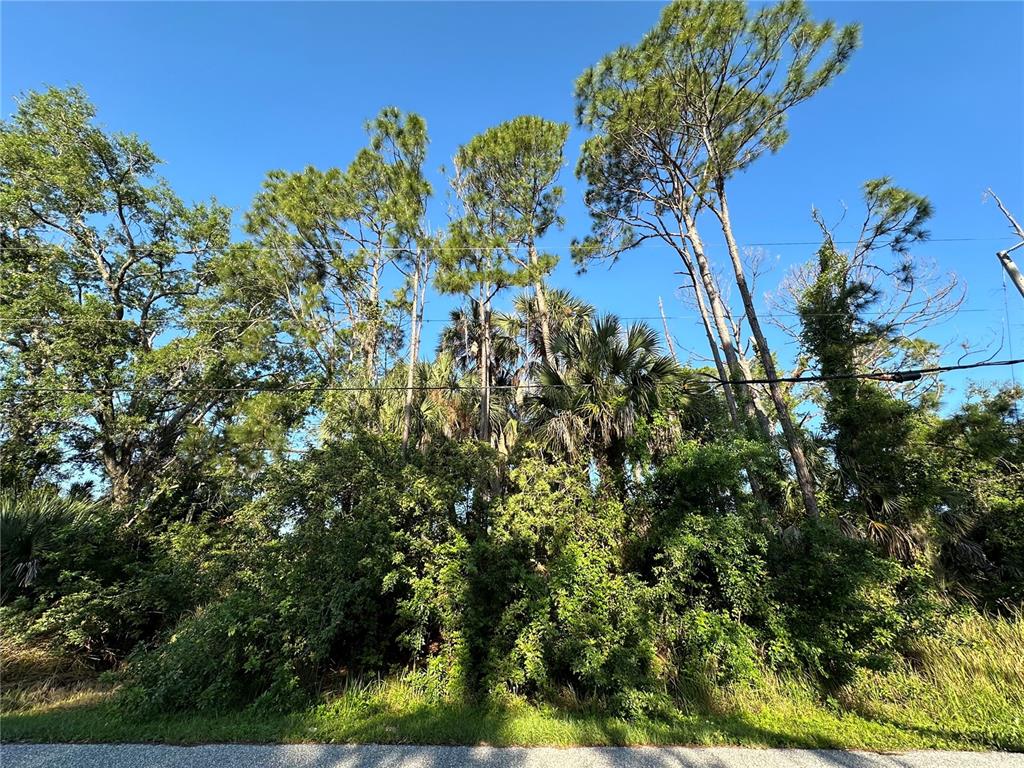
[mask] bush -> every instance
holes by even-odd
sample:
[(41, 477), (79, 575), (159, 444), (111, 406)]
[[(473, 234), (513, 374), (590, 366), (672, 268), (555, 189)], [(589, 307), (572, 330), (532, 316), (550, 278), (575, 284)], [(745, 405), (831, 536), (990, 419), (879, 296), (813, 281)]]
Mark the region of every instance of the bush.
[[(123, 529), (100, 517), (101, 543), (65, 542), (59, 549), (63, 573), (43, 568), (31, 605), (4, 609), (32, 617), (31, 631), (77, 653), (116, 640), (119, 655), (144, 642), (125, 665), (122, 704), (132, 711), (155, 712), (255, 704), (285, 709), (337, 677), (387, 673), (421, 664), (435, 693), (558, 696), (564, 692), (604, 701), (625, 714), (662, 708), (667, 690), (682, 695), (754, 679), (765, 660), (779, 669), (807, 668), (830, 687), (850, 681), (861, 669), (885, 669), (928, 624), (925, 571), (884, 559), (868, 542), (848, 539), (827, 524), (804, 525), (796, 536), (774, 537), (746, 486), (743, 468), (760, 459), (760, 447), (738, 439), (712, 445), (684, 442), (624, 504), (595, 487), (587, 468), (525, 458), (501, 481), (491, 450), (478, 444), (435, 443), (405, 459), (394, 439), (358, 435), (271, 470), (263, 480), (263, 494), (228, 521), (174, 524), (133, 551)], [(108, 550), (121, 559), (99, 562)]]
[(148, 638), (196, 604), (203, 589), (203, 574), (211, 539), (201, 526), (182, 526), (148, 537), (124, 524), (122, 518), (104, 505), (59, 496), (55, 491), (36, 490), (16, 496), (7, 492), (0, 500), (3, 521), (5, 625), (24, 641), (41, 642), (59, 652), (105, 667), (123, 658), (139, 642)]
[(273, 612), (272, 601), (256, 590), (239, 590), (200, 609), (180, 622), (166, 641), (131, 658), (122, 677), (126, 685), (119, 702), (125, 709), (141, 714), (156, 714), (189, 709), (207, 710), (253, 704), (281, 708), (298, 703), (304, 694), (295, 661), (285, 644), (286, 633), (280, 617)]
[(786, 633), (773, 639), (769, 656), (778, 664), (799, 663), (831, 688), (851, 682), (859, 670), (884, 670), (892, 667), (910, 641), (929, 628), (935, 607), (920, 587), (927, 574), (922, 570), (881, 556), (869, 542), (849, 538), (828, 522), (808, 522), (790, 535), (777, 537), (770, 550), (774, 599)]
[(753, 500), (744, 488), (743, 466), (756, 457), (757, 447), (743, 440), (706, 445), (692, 441), (680, 444), (675, 453), (664, 462), (649, 483), (648, 489), (635, 503), (632, 550), (633, 565), (650, 584), (659, 620), (659, 637), (672, 674), (690, 687), (718, 686), (752, 678), (757, 671), (757, 631), (770, 613), (766, 540)]
[(436, 635), (441, 620), (428, 589), (439, 553), (459, 542), (456, 527), (481, 466), (479, 448), (445, 444), (405, 462), (396, 441), (360, 435), (280, 468), (266, 478), (266, 493), (236, 520), (237, 548), (218, 555), (234, 564), (219, 587), (220, 596), (180, 622), (166, 643), (133, 657), (126, 671), (126, 705), (134, 709), (170, 710), (255, 702), (272, 707), (286, 707), (301, 695), (317, 690), (325, 675), (383, 671), (407, 664), (425, 652), (427, 641)]
[(526, 694), (550, 694), (565, 686), (586, 695), (608, 697), (618, 704), (637, 699), (634, 692), (656, 688), (652, 614), (649, 608), (649, 589), (623, 567), (622, 551), (625, 518), (620, 504), (594, 491), (585, 469), (529, 459), (511, 473), (511, 490), (496, 507), (488, 530), (477, 537), (468, 553), (460, 590), (452, 594), (455, 603), (465, 608), (455, 635), (461, 644), (459, 659), (467, 686), (503, 689)]

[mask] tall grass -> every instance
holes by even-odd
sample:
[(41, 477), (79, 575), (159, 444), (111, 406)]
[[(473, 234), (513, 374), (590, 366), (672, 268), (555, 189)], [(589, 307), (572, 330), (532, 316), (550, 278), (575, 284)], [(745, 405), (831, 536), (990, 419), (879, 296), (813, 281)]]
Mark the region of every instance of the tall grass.
[[(754, 685), (714, 691), (701, 701), (681, 702), (677, 711), (659, 717), (626, 721), (609, 715), (594, 703), (570, 695), (541, 705), (506, 695), (490, 702), (470, 702), (433, 696), (419, 675), (351, 680), (324, 695), (317, 705), (291, 713), (269, 714), (249, 710), (220, 714), (173, 715), (141, 721), (127, 720), (111, 706), (109, 692), (89, 692), (78, 680), (63, 688), (43, 673), (54, 660), (37, 663), (36, 687), (23, 685), (20, 699), (2, 714), (5, 740), (202, 742), (209, 741), (293, 741), (531, 745), (674, 744), (833, 747), (891, 750), (919, 748), (996, 749), (1024, 750), (1024, 618), (985, 619), (975, 616), (952, 621), (943, 636), (923, 642), (905, 664), (892, 672), (866, 675), (846, 689), (827, 697), (808, 680), (765, 673)], [(31, 666), (24, 657), (11, 668), (24, 671)]]
[(970, 616), (953, 619), (941, 636), (923, 640), (915, 650), (915, 654), (898, 669), (884, 675), (866, 676), (852, 691), (858, 709), (867, 717), (894, 722), (911, 729), (928, 729), (939, 734), (950, 734), (1003, 748), (1024, 749), (1024, 617), (1018, 616), (986, 618)]
[(95, 672), (81, 660), (60, 654), (43, 645), (27, 646), (0, 632), (0, 713), (5, 713), (60, 704), (85, 696), (95, 699), (106, 688), (98, 683)]

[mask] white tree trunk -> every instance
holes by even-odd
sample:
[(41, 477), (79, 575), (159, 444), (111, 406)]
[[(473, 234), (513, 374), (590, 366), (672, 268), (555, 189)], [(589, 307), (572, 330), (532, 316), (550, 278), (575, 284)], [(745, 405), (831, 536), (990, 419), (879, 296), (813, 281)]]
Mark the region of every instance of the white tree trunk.
[(756, 420), (767, 438), (771, 437), (771, 425), (755, 391), (749, 384), (741, 383), (752, 378), (749, 366), (744, 358), (737, 351), (716, 280), (705, 254), (702, 241), (696, 228), (695, 222), (690, 212), (684, 211), (684, 218), (687, 229), (687, 238), (692, 246), (699, 273), (710, 303), (713, 321), (731, 374), (731, 379), (742, 382), (736, 385), (742, 396), (742, 402), (747, 416)]
[(817, 518), (819, 513), (816, 499), (814, 481), (804, 451), (781, 386), (770, 350), (760, 325), (731, 225), (728, 206), (724, 190), (718, 190), (718, 208), (714, 211), (719, 219), (729, 252), (737, 284), (762, 366), (769, 381), (769, 391), (792, 458), (806, 513), (809, 518)]
[[(551, 340), (549, 315), (544, 285), (542, 280), (537, 279), (534, 284), (534, 288), (541, 332), (543, 349), (543, 360), (550, 367), (554, 368)], [(532, 265), (536, 265), (538, 258), (535, 245), (531, 242), (529, 246), (529, 257)]]
[(481, 339), (479, 345), (479, 357), (478, 368), (480, 377), (481, 397), (478, 430), (478, 439), (490, 443), (490, 300), (486, 293), (489, 287), (485, 286), (481, 296), (479, 307), (481, 330)]

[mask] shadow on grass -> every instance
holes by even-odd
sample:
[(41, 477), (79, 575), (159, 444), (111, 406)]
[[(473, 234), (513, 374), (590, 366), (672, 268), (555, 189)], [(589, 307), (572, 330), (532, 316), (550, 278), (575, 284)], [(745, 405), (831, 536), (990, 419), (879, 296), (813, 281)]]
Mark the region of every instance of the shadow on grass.
[(944, 727), (937, 725), (925, 725), (900, 721), (889, 717), (877, 716), (872, 719), (876, 722), (918, 735), (923, 738), (965, 744), (978, 749), (994, 749), (1013, 752), (1024, 752), (1024, 729), (1016, 732), (999, 733), (992, 730), (985, 731), (967, 728), (957, 729)]
[(691, 709), (638, 720), (624, 720), (594, 708), (528, 704), (522, 701), (481, 703), (458, 699), (435, 700), (403, 682), (385, 682), (341, 694), (338, 699), (288, 713), (270, 713), (253, 710), (179, 713), (147, 718), (132, 718), (114, 706), (112, 691), (81, 692), (64, 701), (44, 703), (32, 709), (0, 714), (3, 742), (123, 742), (191, 745), (208, 743), (368, 743), (410, 745), (584, 746), (683, 745), (892, 750), (917, 748), (1024, 749), (1024, 737), (1019, 728), (1001, 721), (952, 727), (894, 713), (850, 709), (839, 712), (796, 699), (782, 698), (744, 704), (693, 693)]
[(666, 718), (631, 721), (591, 712), (583, 713), (527, 706), (472, 705), (460, 702), (421, 702), (399, 705), (371, 699), (346, 699), (290, 714), (266, 714), (247, 710), (218, 713), (186, 713), (141, 719), (128, 718), (108, 701), (85, 700), (26, 712), (5, 714), (2, 718), (4, 742), (122, 742), (180, 744), (225, 743), (294, 743), (298, 742), (517, 746), (743, 745), (812, 748), (837, 748), (845, 745), (827, 734), (801, 734), (769, 728), (744, 714), (682, 714)]

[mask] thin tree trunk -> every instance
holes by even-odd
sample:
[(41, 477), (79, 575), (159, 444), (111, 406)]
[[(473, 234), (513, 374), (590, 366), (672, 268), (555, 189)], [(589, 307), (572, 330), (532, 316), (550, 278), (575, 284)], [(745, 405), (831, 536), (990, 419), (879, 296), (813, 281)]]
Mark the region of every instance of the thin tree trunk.
[(757, 351), (769, 383), (769, 391), (793, 461), (806, 513), (809, 518), (817, 518), (819, 513), (815, 493), (814, 481), (804, 451), (781, 386), (777, 380), (777, 373), (766, 338), (763, 333), (745, 276), (737, 245), (733, 234), (726, 197), (723, 189), (718, 189), (719, 208), (714, 211), (720, 222), (726, 240), (736, 279)]
[(726, 400), (731, 422), (739, 429), (741, 425), (735, 397), (732, 387), (728, 382), (729, 378), (728, 371), (722, 359), (719, 344), (715, 339), (714, 332), (708, 314), (708, 309), (695, 271), (694, 264), (684, 250), (680, 255), (691, 281), (698, 309), (720, 381), (724, 382), (722, 389)]
[(481, 339), (479, 345), (479, 360), (478, 367), (480, 375), (481, 397), (478, 431), (478, 439), (490, 443), (490, 300), (487, 296), (487, 285), (482, 292), (479, 307), (481, 330)]
[(418, 252), (413, 281), (413, 304), (411, 312), (410, 348), (406, 387), (406, 395), (403, 416), (403, 434), (402, 438), (403, 454), (408, 454), (414, 401), (414, 388), (416, 367), (418, 363), (419, 341), (422, 317), (421, 283), (423, 279), (423, 258)]
[[(742, 430), (742, 424), (740, 420), (734, 393), (729, 382), (728, 372), (722, 360), (719, 346), (716, 342), (705, 302), (692, 261), (684, 251), (681, 255), (688, 272), (697, 301), (698, 309), (719, 377), (723, 384), (722, 388), (726, 401), (731, 423), (737, 430)], [(751, 490), (755, 497), (763, 498), (762, 491), (763, 487), (757, 473), (754, 469), (747, 467), (746, 472)], [(748, 405), (753, 410), (753, 402)]]
[(373, 381), (377, 379), (375, 370), (376, 360), (376, 350), (379, 339), (379, 319), (378, 315), (380, 291), (380, 255), (378, 254), (373, 263), (371, 271), (372, 277), (370, 287), (370, 299), (369, 303), (372, 314), (368, 326), (364, 333), (364, 362), (368, 378)]
[(748, 362), (739, 354), (734, 344), (732, 332), (726, 320), (726, 315), (720, 292), (703, 249), (703, 244), (696, 227), (694, 219), (690, 213), (684, 209), (683, 214), (687, 232), (686, 236), (692, 246), (699, 273), (710, 303), (713, 321), (731, 374), (731, 379), (740, 381), (736, 388), (740, 391), (745, 412), (749, 418), (756, 419), (766, 438), (771, 438), (771, 425), (756, 393), (751, 386), (742, 382), (752, 377)]
[[(549, 314), (544, 285), (542, 280), (538, 279), (534, 284), (535, 297), (541, 331), (543, 350), (543, 360), (549, 367), (554, 368), (551, 340)], [(529, 246), (529, 257), (532, 265), (536, 265), (538, 257), (535, 245), (531, 242)]]
[[(658, 300), (659, 311), (663, 324), (663, 329), (667, 347), (671, 357), (674, 361), (678, 362), (678, 359), (667, 321), (661, 297), (659, 295)], [(696, 284), (693, 285), (696, 289)]]

